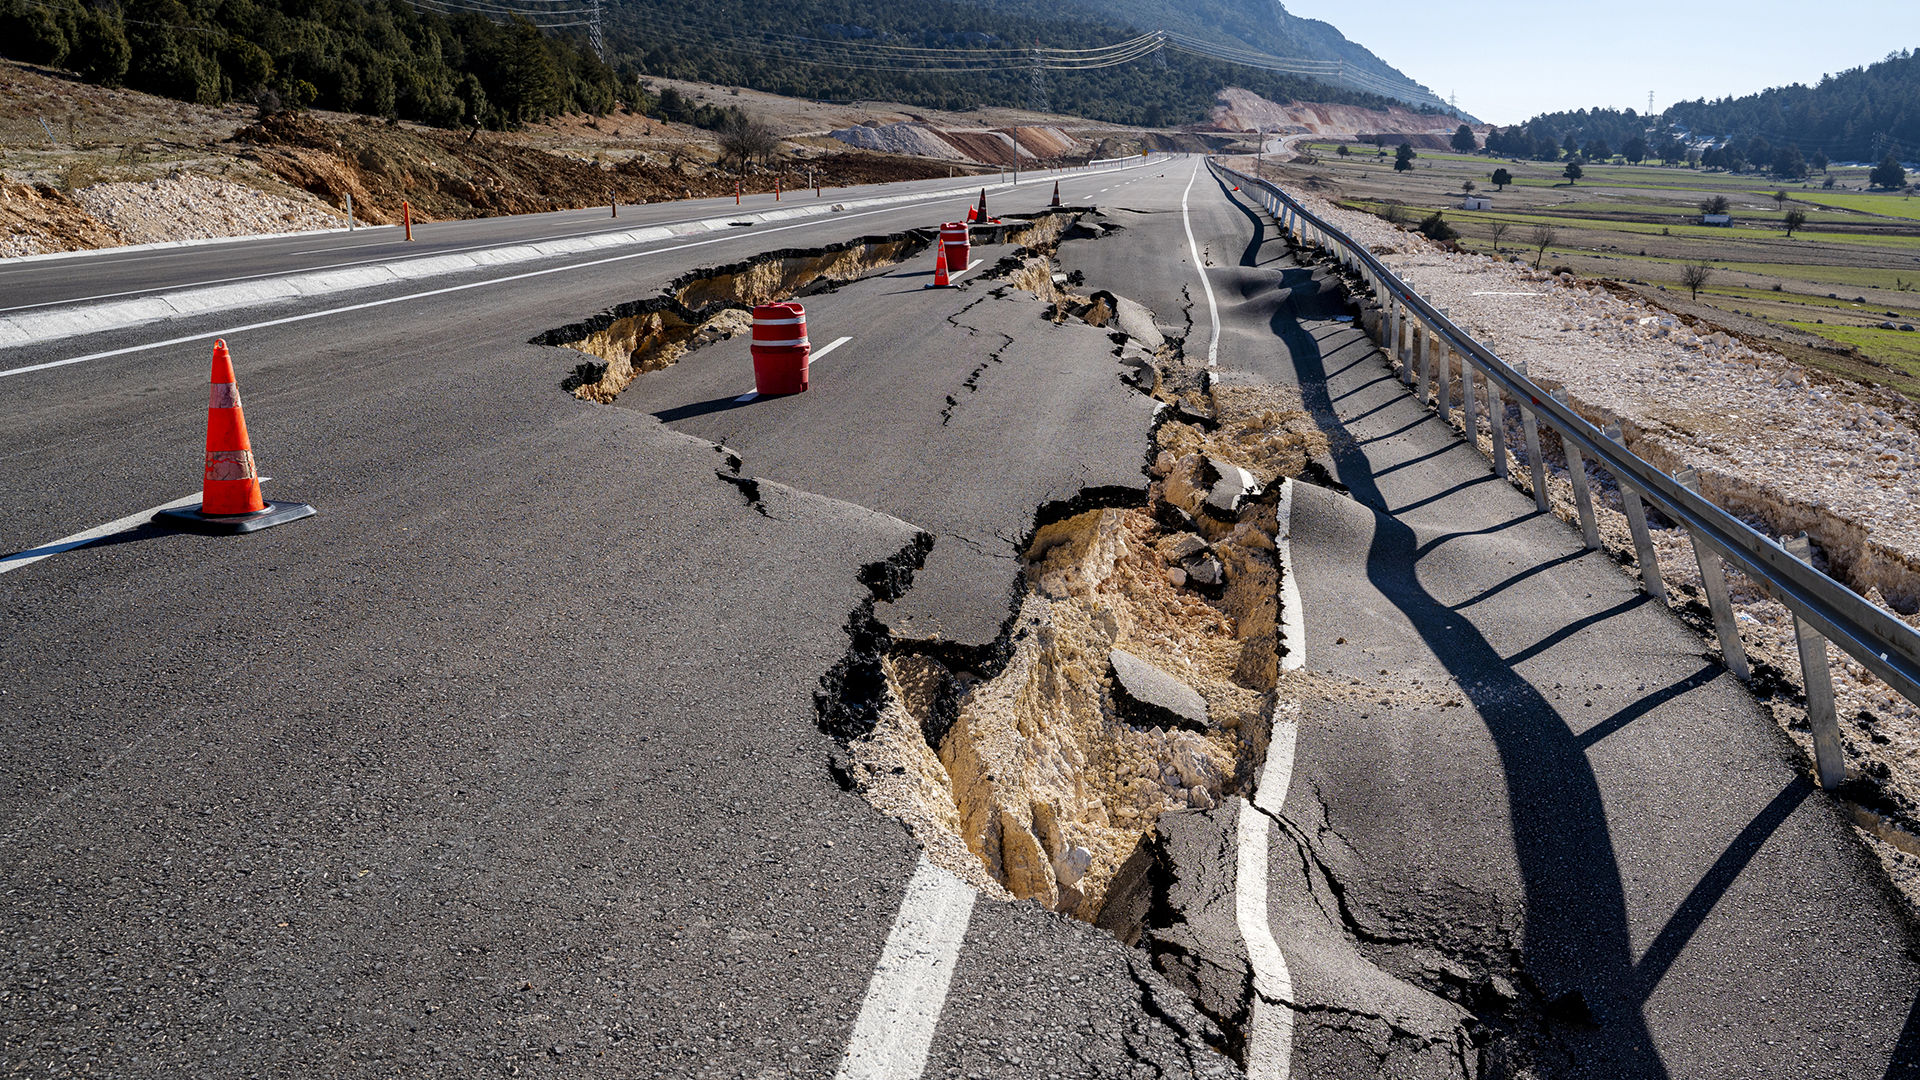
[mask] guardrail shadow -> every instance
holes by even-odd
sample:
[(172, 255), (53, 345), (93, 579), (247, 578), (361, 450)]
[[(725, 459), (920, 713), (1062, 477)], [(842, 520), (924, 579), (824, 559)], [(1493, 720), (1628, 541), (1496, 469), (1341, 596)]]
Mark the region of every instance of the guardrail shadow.
[[(1496, 746), (1506, 783), (1513, 840), (1525, 898), (1522, 950), (1526, 972), (1549, 994), (1548, 1011), (1559, 1016), (1590, 1016), (1597, 1030), (1571, 1037), (1608, 1058), (1617, 1076), (1664, 1078), (1668, 1073), (1644, 1020), (1640, 978), (1631, 946), (1624, 888), (1599, 784), (1582, 742), (1548, 699), (1454, 608), (1427, 591), (1415, 574), (1419, 559), (1437, 549), (1392, 515), (1368, 456), (1334, 413), (1320, 342), (1300, 323), (1301, 316), (1330, 315), (1345, 303), (1322, 293), (1319, 279), (1304, 271), (1288, 275), (1289, 299), (1273, 316), (1271, 327), (1290, 354), (1308, 410), (1329, 437), (1338, 478), (1355, 500), (1379, 512), (1364, 572), (1372, 586), (1399, 609), (1474, 706)], [(1538, 515), (1526, 514), (1502, 523), (1495, 532), (1525, 525)]]
[[(1415, 567), (1440, 544), (1421, 544), (1412, 529), (1393, 516), (1363, 442), (1355, 442), (1335, 411), (1322, 344), (1301, 320), (1327, 321), (1347, 307), (1309, 268), (1283, 274), (1286, 297), (1271, 316), (1271, 329), (1288, 350), (1308, 411), (1328, 437), (1337, 478), (1356, 501), (1378, 512), (1365, 570), (1370, 583), (1404, 615), (1475, 707), (1496, 747), (1507, 786), (1513, 838), (1526, 904), (1521, 951), (1530, 976), (1560, 997), (1547, 1003), (1549, 1014), (1590, 1014), (1597, 1027), (1568, 1041), (1604, 1058), (1609, 1075), (1653, 1078), (1669, 1075), (1644, 1019), (1645, 1002), (1769, 838), (1805, 804), (1815, 789), (1804, 776), (1789, 781), (1739, 832), (1692, 888), (1638, 962), (1633, 958), (1622, 878), (1589, 748), (1664, 705), (1728, 676), (1716, 662), (1624, 706), (1606, 720), (1579, 734), (1513, 665), (1647, 601), (1645, 596), (1575, 620), (1508, 660), (1459, 611), (1509, 589), (1536, 571), (1524, 571), (1455, 606), (1442, 603), (1419, 583)], [(1883, 1080), (1920, 1080), (1920, 1000), (1917, 994), (1892, 1051)], [(1540, 515), (1528, 512), (1484, 533), (1519, 527)], [(1351, 362), (1334, 374), (1365, 377)], [(1549, 563), (1578, 561), (1582, 552)]]

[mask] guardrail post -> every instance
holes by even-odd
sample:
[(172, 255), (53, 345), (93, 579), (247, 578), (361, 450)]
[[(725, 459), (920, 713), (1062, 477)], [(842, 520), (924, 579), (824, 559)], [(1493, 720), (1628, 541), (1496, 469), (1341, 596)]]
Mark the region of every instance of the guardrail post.
[[(1846, 780), (1844, 749), (1839, 728), (1825, 638), (1796, 615), (1795, 622), (1797, 644), (1802, 667), (1808, 718), (1815, 754), (1816, 772), (1822, 789), (1832, 791)], [(1783, 543), (1784, 550), (1801, 562), (1811, 565), (1811, 547), (1808, 535), (1803, 531)]]
[[(1689, 535), (1695, 551), (1714, 624), (1728, 670), (1742, 682), (1750, 680), (1751, 672), (1738, 631), (1738, 625), (1731, 608), (1722, 557), (1709, 547), (1690, 528)], [(1696, 469), (1687, 468), (1675, 474), (1674, 479), (1687, 490), (1697, 495), (1698, 478)]]
[(1438, 341), (1436, 352), (1438, 383), (1437, 404), (1439, 414), (1444, 424), (1451, 426), (1451, 389), (1453, 350), (1445, 341)]
[[(1526, 451), (1528, 455), (1537, 509), (1544, 513), (1551, 511), (1546, 482), (1546, 467), (1540, 448), (1537, 420), (1527, 401), (1517, 399), (1516, 404), (1519, 408), (1522, 422)], [(1524, 377), (1528, 375), (1526, 361), (1515, 361), (1512, 366), (1516, 373)]]
[(1509, 480), (1508, 452), (1506, 441), (1506, 413), (1507, 405), (1502, 390), (1490, 377), (1487, 381), (1489, 422), (1490, 426), (1492, 458), (1495, 475), (1502, 480)]
[[(1578, 518), (1586, 547), (1590, 550), (1600, 550), (1602, 545), (1598, 534), (1596, 517), (1584, 464), (1584, 457), (1577, 445), (1562, 434), (1562, 443), (1569, 469), (1571, 482), (1575, 493)], [(1552, 391), (1550, 396), (1561, 405), (1570, 407), (1564, 389)]]
[(1473, 375), (1473, 363), (1470, 355), (1462, 353), (1460, 357), (1460, 369), (1462, 384), (1463, 429), (1470, 446), (1477, 450), (1477, 425), (1475, 389)]
[[(1615, 474), (1614, 480), (1620, 491), (1623, 507), (1632, 535), (1644, 588), (1650, 596), (1664, 605), (1668, 603), (1657, 556), (1646, 520), (1645, 506), (1640, 492)], [(1605, 437), (1625, 449), (1620, 428), (1617, 423), (1609, 423), (1603, 431)]]
[(1428, 363), (1428, 336), (1426, 327), (1416, 314), (1410, 321), (1413, 338), (1410, 358), (1413, 366), (1417, 400), (1424, 407), (1428, 400), (1427, 373)]
[(1400, 377), (1404, 384), (1411, 388), (1413, 382), (1413, 365), (1411, 361), (1412, 341), (1408, 307), (1404, 300), (1397, 300), (1397, 311), (1394, 358), (1400, 366)]

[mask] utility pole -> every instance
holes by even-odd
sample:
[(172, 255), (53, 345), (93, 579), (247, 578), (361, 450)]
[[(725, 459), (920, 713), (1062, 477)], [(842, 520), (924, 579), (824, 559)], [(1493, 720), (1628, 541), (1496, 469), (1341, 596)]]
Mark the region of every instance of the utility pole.
[(1031, 53), (1031, 70), (1027, 104), (1030, 111), (1043, 112), (1050, 111), (1045, 73), (1041, 60), (1041, 54), (1037, 46)]
[(590, 19), (590, 43), (600, 60), (605, 64), (607, 57), (607, 51), (602, 29), (601, 14), (601, 0), (592, 0)]

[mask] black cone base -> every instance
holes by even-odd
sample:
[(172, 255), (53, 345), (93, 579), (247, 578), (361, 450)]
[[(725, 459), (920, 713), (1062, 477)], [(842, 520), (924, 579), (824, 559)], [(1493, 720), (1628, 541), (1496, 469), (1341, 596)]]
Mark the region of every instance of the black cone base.
[(314, 515), (318, 512), (311, 505), (269, 501), (261, 512), (239, 515), (212, 515), (202, 513), (198, 506), (166, 510), (155, 513), (153, 521), (157, 524), (182, 530), (211, 535), (231, 535), (256, 531)]

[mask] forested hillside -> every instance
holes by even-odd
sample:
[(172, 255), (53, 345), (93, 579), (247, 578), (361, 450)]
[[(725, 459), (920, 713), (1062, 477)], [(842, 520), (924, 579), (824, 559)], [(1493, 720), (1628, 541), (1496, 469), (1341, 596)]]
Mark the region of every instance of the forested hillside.
[(1065, 4), (1096, 19), (1144, 29), (1165, 28), (1224, 43), (1234, 43), (1279, 57), (1343, 60), (1359, 68), (1399, 80), (1407, 77), (1327, 22), (1296, 17), (1274, 0), (1064, 0)]
[(1791, 144), (1808, 155), (1820, 150), (1835, 160), (1876, 160), (1890, 152), (1910, 160), (1920, 156), (1920, 53), (1904, 49), (1875, 64), (1824, 77), (1815, 85), (1794, 84), (1743, 97), (1678, 103), (1666, 111), (1665, 119), (1698, 134), (1762, 137), (1774, 145)]
[[(1107, 48), (1136, 34), (1047, 0), (795, 0), (770, 19), (766, 5), (742, 0), (608, 0), (603, 11), (609, 63), (601, 63), (578, 27), (546, 33), (519, 19), (489, 20), (516, 1), (432, 0), (433, 12), (394, 0), (0, 0), (0, 56), (74, 70), (87, 79), (211, 105), (237, 100), (353, 111), (446, 126), (509, 127), (562, 112), (605, 112), (618, 101), (656, 113), (661, 105), (641, 89), (647, 75), (735, 84), (811, 99), (882, 99), (949, 109), (1043, 101), (1054, 111), (1116, 122), (1162, 125), (1201, 121), (1221, 86), (1239, 85), (1267, 97), (1384, 106), (1379, 96), (1170, 51), (1108, 63), (1059, 62), (1035, 77), (1030, 50)], [(713, 125), (717, 116), (673, 117)]]
[(1619, 152), (1640, 138), (1639, 150), (1668, 160), (1682, 160), (1686, 151), (1671, 135), (1684, 132), (1690, 142), (1710, 137), (1721, 145), (1708, 151), (1703, 163), (1713, 167), (1769, 169), (1787, 176), (1804, 175), (1809, 161), (1844, 160), (1879, 162), (1888, 154), (1908, 160), (1920, 159), (1920, 53), (1899, 52), (1876, 64), (1825, 77), (1815, 86), (1797, 84), (1743, 97), (1677, 103), (1659, 117), (1644, 116), (1632, 110), (1595, 109), (1544, 114), (1489, 136), (1485, 146), (1497, 154), (1551, 160), (1560, 154), (1597, 145)]
[[(938, 0), (811, 0), (786, 7), (774, 26), (761, 17), (765, 6), (753, 0), (650, 0), (622, 5), (610, 14), (609, 36), (641, 73), (740, 85), (800, 97), (835, 100), (880, 99), (962, 110), (972, 105), (1025, 105), (1036, 91), (1027, 48), (1092, 49), (1129, 38), (1134, 30), (1059, 16), (1059, 5), (1031, 0), (995, 0), (989, 5)], [(1275, 100), (1299, 99), (1386, 107), (1386, 99), (1307, 80), (1167, 51), (1111, 66), (1040, 72), (1040, 89), (1052, 111), (1121, 123), (1180, 124), (1204, 120), (1219, 88), (1236, 84)]]
[(401, 0), (124, 0), (95, 5), (75, 0), (0, 0), (0, 55), (73, 70), (90, 80), (208, 105), (272, 96), (287, 107), (314, 106), (410, 119), (441, 126), (507, 126), (563, 112), (604, 112), (613, 105), (615, 74), (577, 41), (543, 34), (527, 24), (499, 24), (475, 14), (444, 15), (421, 12)]

